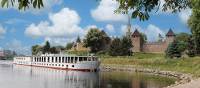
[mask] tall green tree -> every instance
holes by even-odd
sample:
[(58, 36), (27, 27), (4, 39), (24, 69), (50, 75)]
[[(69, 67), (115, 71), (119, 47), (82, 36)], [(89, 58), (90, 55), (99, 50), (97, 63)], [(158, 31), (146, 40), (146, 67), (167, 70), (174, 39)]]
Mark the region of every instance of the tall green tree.
[(195, 47), (194, 38), (192, 36), (188, 39), (187, 44), (188, 42), (187, 46), (187, 50), (186, 54), (190, 57), (194, 57), (195, 55)]
[(197, 55), (198, 54), (200, 54), (200, 0), (193, 0), (192, 5), (192, 14), (188, 22), (188, 24), (191, 30), (192, 35), (194, 39), (195, 47)]
[(132, 55), (132, 46), (133, 48), (132, 42), (130, 38), (131, 37), (128, 37), (124, 36), (123, 38), (122, 36), (121, 43), (121, 51), (120, 49), (121, 53), (122, 56)]
[(90, 47), (91, 52), (93, 53), (97, 53), (97, 52), (102, 50), (103, 45), (104, 47), (104, 42), (103, 44), (105, 37), (105, 35), (97, 28), (91, 28), (88, 32), (86, 36), (85, 35), (84, 44), (85, 47)]
[(175, 40), (175, 41), (172, 42), (168, 47), (165, 53), (166, 53), (166, 56), (172, 58), (177, 57), (177, 58), (181, 57), (181, 52), (179, 48), (180, 44), (179, 42)]
[(118, 38), (114, 38), (111, 43), (109, 49), (109, 55), (114, 56), (120, 56), (121, 54), (121, 40)]
[(45, 45), (43, 47), (43, 53), (42, 51), (43, 54), (48, 53), (50, 53), (50, 47), (51, 49), (49, 41), (46, 41)]

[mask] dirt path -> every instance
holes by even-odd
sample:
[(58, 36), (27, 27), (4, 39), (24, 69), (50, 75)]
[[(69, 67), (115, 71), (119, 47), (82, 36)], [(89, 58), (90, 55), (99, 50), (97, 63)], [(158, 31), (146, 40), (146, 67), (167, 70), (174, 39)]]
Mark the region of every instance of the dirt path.
[(200, 79), (195, 79), (197, 80), (192, 80), (191, 82), (184, 84), (180, 84), (174, 87), (169, 87), (172, 88), (200, 88)]

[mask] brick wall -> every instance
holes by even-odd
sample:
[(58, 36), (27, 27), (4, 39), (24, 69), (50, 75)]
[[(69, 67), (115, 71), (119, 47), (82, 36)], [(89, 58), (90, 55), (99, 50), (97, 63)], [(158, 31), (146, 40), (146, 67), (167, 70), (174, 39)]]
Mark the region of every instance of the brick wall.
[(160, 43), (156, 42), (158, 43), (147, 43), (143, 44), (142, 51), (146, 53), (164, 53), (167, 48), (168, 44), (167, 46), (166, 42), (158, 42)]

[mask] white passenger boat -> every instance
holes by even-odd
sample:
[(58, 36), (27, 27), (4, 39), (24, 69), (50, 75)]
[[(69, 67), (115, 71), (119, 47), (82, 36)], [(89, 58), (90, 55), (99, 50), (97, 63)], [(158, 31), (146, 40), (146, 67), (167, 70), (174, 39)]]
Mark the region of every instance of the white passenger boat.
[(95, 71), (99, 70), (100, 61), (99, 61), (98, 57), (94, 56), (76, 56), (61, 54), (41, 54), (43, 55), (35, 56), (22, 56), (14, 57), (14, 62), (12, 63), (19, 65), (33, 66), (42, 67), (53, 68), (58, 69), (69, 70), (67, 69), (72, 70), (89, 71)]

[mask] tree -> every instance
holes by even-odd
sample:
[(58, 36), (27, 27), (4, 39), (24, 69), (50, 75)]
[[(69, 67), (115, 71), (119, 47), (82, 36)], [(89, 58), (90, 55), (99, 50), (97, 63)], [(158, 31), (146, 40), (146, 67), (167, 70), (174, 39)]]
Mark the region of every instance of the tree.
[(60, 52), (55, 48), (57, 47), (51, 47), (50, 50), (51, 53), (54, 54), (58, 54)]
[(102, 36), (102, 40), (101, 44), (102, 42), (101, 46), (101, 50), (104, 50), (109, 47), (110, 42), (111, 40), (109, 36), (108, 36), (104, 30), (103, 31), (102, 29), (101, 34), (103, 37)]
[(194, 40), (191, 35), (187, 42), (188, 43), (187, 46), (187, 50), (186, 54), (190, 57), (194, 57), (195, 55), (195, 45)]
[(76, 40), (76, 43), (81, 43), (81, 40), (79, 36), (78, 36)]
[(72, 48), (74, 44), (73, 42), (71, 43), (67, 43), (66, 48), (68, 50)]
[(189, 41), (190, 35), (187, 33), (178, 33), (180, 34), (176, 34), (175, 40), (178, 41), (179, 45), (178, 48), (180, 52), (184, 52), (187, 48), (188, 44), (188, 39)]
[[(154, 9), (160, 9), (158, 8), (163, 7), (162, 10), (165, 11), (170, 11), (175, 12), (179, 11), (188, 7), (191, 7), (191, 1), (199, 1), (197, 0), (165, 0), (164, 4), (161, 7), (161, 0), (115, 0), (119, 2), (119, 6), (117, 10), (114, 12), (118, 13), (127, 14), (129, 12), (131, 12), (132, 18), (140, 18), (138, 19), (145, 21), (143, 20), (148, 20), (150, 11), (151, 12), (156, 10)], [(1, 6), (3, 7), (7, 6), (7, 7), (11, 4), (13, 7), (17, 2), (18, 6), (17, 4), (19, 10), (25, 9), (30, 7), (39, 8), (39, 9), (44, 6), (43, 4), (43, 0), (9, 0), (1, 0)]]
[(190, 37), (190, 34), (186, 33), (179, 33), (178, 35), (177, 33), (175, 39), (179, 41), (186, 42), (187, 42)]
[(33, 47), (32, 45), (32, 55), (37, 55), (41, 50), (42, 52), (42, 47), (38, 45), (34, 45)]
[(109, 49), (109, 55), (114, 56), (123, 56), (132, 55), (132, 51), (131, 48), (133, 47), (132, 44), (131, 39), (129, 37), (125, 36), (124, 35), (121, 39), (119, 38), (115, 38), (111, 43)]
[(130, 38), (124, 36), (121, 40), (121, 51), (120, 49), (121, 53), (122, 56), (132, 55), (132, 50), (130, 49), (134, 46), (132, 46), (132, 42)]
[(19, 11), (20, 10), (24, 9), (25, 10), (27, 8), (31, 7), (35, 8), (39, 8), (39, 9), (44, 6), (43, 1), (44, 0), (1, 0), (0, 2), (2, 7), (6, 7), (5, 6), (9, 7), (10, 5), (13, 6), (18, 6)]
[(126, 14), (130, 12), (131, 12), (132, 16), (132, 18), (138, 18), (143, 21), (149, 19), (149, 13), (153, 11), (155, 11), (155, 9), (160, 9), (158, 8), (162, 7), (163, 12), (164, 11), (169, 11), (176, 12), (186, 8), (191, 7), (191, 1), (193, 0), (165, 0), (164, 4), (162, 5), (164, 6), (159, 6), (161, 5), (161, 0), (117, 0), (120, 4), (118, 10), (116, 10), (116, 13), (121, 13)]
[(188, 22), (188, 24), (191, 30), (192, 35), (194, 39), (195, 47), (197, 55), (198, 54), (200, 54), (200, 0), (193, 0), (192, 5), (193, 6), (192, 10), (192, 14)]
[(85, 47), (90, 47), (91, 52), (96, 53), (99, 51), (101, 51), (103, 46), (104, 46), (104, 42), (103, 44), (105, 37), (105, 35), (97, 28), (91, 28), (88, 32), (86, 36), (85, 35), (84, 44)]
[(109, 55), (114, 56), (120, 56), (121, 52), (120, 49), (121, 51), (121, 42), (119, 38), (117, 38), (113, 39), (113, 41), (111, 43), (109, 50)]
[(165, 53), (166, 53), (166, 56), (172, 58), (177, 57), (177, 58), (181, 57), (181, 50), (180, 52), (179, 47), (180, 43), (179, 42), (175, 40), (175, 41), (172, 42), (168, 47)]
[(50, 53), (50, 47), (51, 49), (50, 44), (47, 40), (45, 44), (46, 45), (44, 45), (42, 53), (45, 54), (46, 53)]

